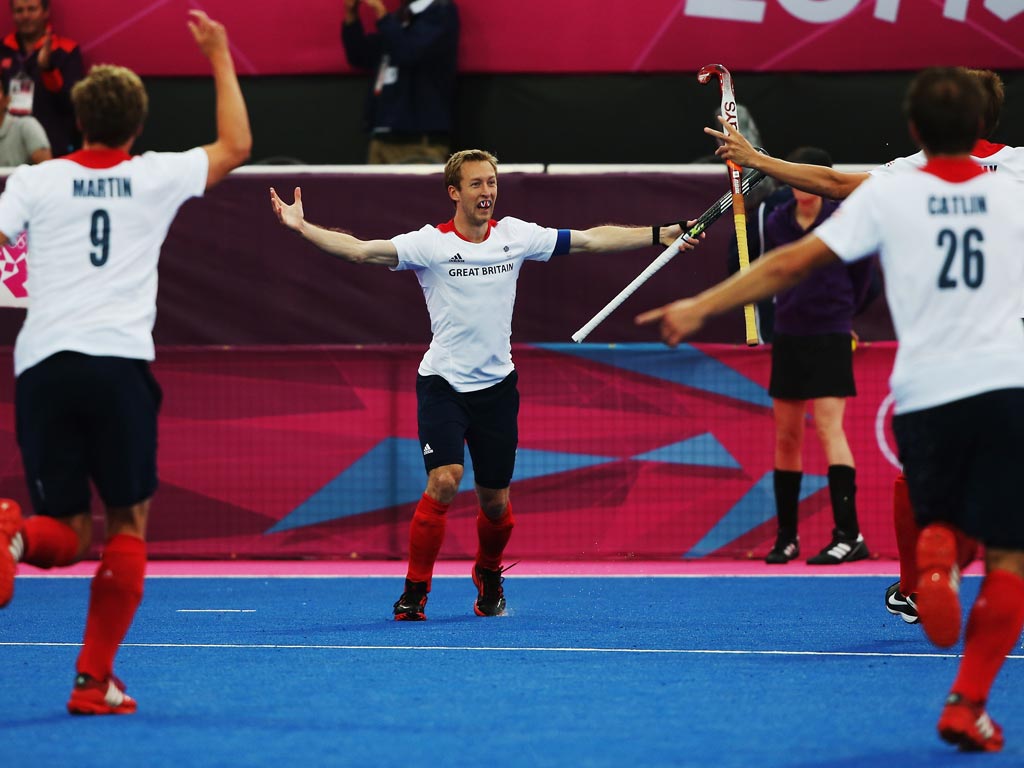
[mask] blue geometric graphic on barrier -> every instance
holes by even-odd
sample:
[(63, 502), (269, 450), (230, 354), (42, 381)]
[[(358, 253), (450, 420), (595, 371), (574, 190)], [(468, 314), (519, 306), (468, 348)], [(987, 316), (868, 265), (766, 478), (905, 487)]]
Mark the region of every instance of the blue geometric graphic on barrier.
[[(399, 438), (385, 438), (266, 532), (275, 533), (327, 522), (413, 502), (420, 498), (427, 483), (420, 445), (417, 439)], [(533, 450), (519, 448), (513, 480), (519, 481), (614, 462), (619, 458)], [(471, 490), (473, 474), (472, 463), (467, 449), (462, 490)]]
[(626, 347), (604, 344), (547, 343), (534, 345), (539, 348), (574, 356), (749, 403), (768, 408), (773, 404), (765, 389), (728, 366), (689, 345), (681, 344), (674, 350), (656, 343), (631, 343)]
[(739, 469), (740, 465), (721, 443), (709, 432), (635, 456), (634, 459), (668, 463)]
[[(720, 519), (710, 531), (687, 552), (682, 557), (687, 559), (703, 557), (728, 544), (775, 517), (775, 509), (773, 472), (768, 472)], [(803, 474), (800, 497), (801, 502), (828, 485), (827, 476)]]

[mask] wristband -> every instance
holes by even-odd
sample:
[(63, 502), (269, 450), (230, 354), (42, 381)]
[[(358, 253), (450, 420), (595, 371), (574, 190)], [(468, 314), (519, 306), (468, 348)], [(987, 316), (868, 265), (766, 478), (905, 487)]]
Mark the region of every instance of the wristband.
[(652, 233), (652, 245), (656, 246), (660, 244), (660, 225), (654, 225), (651, 227)]

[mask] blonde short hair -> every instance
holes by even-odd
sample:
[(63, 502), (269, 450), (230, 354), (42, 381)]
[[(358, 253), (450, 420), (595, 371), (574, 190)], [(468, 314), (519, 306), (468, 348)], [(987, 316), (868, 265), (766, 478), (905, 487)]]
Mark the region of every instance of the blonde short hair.
[(86, 77), (74, 85), (71, 91), (71, 99), (77, 121), (86, 140), (112, 147), (120, 146), (138, 134), (148, 113), (148, 97), (143, 83), (136, 73), (124, 67), (103, 64), (93, 66)]
[(446, 188), (452, 186), (459, 189), (462, 178), (462, 168), (465, 162), (483, 161), (490, 163), (496, 174), (498, 159), (492, 154), (484, 150), (472, 149), (452, 153), (445, 166), (444, 175)]

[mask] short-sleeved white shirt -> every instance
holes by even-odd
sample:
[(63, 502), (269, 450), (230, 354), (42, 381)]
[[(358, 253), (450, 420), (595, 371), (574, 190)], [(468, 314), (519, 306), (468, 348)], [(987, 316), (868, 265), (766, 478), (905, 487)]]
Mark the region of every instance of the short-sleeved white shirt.
[(488, 235), (481, 243), (469, 242), (457, 232), (452, 221), (436, 226), (425, 226), (419, 230), (391, 238), (398, 251), (399, 262), (395, 270), (414, 269), (424, 295), (431, 322), (432, 340), (419, 366), (419, 375), (440, 375), (458, 392), (471, 392), (497, 384), (514, 370), (511, 354), (511, 329), (517, 279), (525, 260), (547, 261), (554, 253), (559, 231), (507, 216), (499, 221), (492, 221)]
[(208, 171), (208, 156), (201, 147), (182, 153), (148, 153), (133, 157), (115, 150), (85, 150), (37, 165), (19, 167), (9, 178), (0, 200), (0, 229), (12, 242), (24, 229), (28, 231), (28, 278), (26, 287), (32, 300), (14, 348), (15, 375), (59, 351), (74, 351), (91, 355), (150, 360), (154, 358), (152, 331), (156, 316), (157, 266), (161, 246), (179, 206), (190, 197), (203, 195)]
[[(979, 140), (972, 149), (971, 157), (987, 171), (999, 171), (1017, 181), (1024, 182), (1024, 147), (1015, 147)], [(912, 155), (895, 159), (884, 165), (874, 169), (870, 173), (875, 177), (924, 167), (927, 162), (925, 152), (921, 151)]]
[(1021, 292), (1024, 288), (1024, 258), (1020, 257), (1024, 234), (1024, 216), (1020, 216), (1019, 183), (999, 173), (981, 173), (966, 162), (931, 163), (927, 169), (876, 177), (864, 182), (814, 234), (847, 263), (878, 251), (886, 278), (886, 294), (899, 344), (890, 382), (897, 414), (928, 408), (988, 391), (1024, 385), (1024, 331), (1019, 314)]

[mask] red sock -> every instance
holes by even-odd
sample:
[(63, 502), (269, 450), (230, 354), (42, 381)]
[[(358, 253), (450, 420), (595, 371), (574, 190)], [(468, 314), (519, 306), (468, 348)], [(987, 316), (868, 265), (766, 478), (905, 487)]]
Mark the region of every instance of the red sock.
[(24, 521), (22, 532), (25, 549), (21, 558), (22, 562), (41, 568), (61, 567), (71, 565), (78, 560), (79, 541), (78, 534), (67, 524), (57, 519), (43, 515), (33, 515)]
[(969, 615), (966, 631), (963, 657), (952, 690), (973, 701), (983, 702), (987, 699), (992, 685), (1007, 656), (1015, 647), (1024, 625), (1024, 579), (1006, 570), (993, 570), (987, 574)]
[(915, 592), (917, 584), (916, 545), (920, 529), (915, 520), (905, 476), (901, 472), (894, 481), (893, 500), (894, 527), (899, 558), (900, 590), (902, 594), (909, 595)]
[(120, 534), (111, 538), (107, 543), (91, 587), (91, 594), (83, 644), (77, 663), (77, 671), (99, 680), (105, 679), (112, 674), (114, 657), (131, 624), (142, 598), (146, 563), (146, 546), (143, 540), (130, 535)]
[(495, 571), (501, 567), (503, 552), (510, 538), (515, 522), (512, 512), (511, 502), (509, 501), (502, 516), (497, 520), (493, 520), (487, 517), (481, 508), (477, 517), (477, 528), (479, 543), (476, 564), (483, 568)]
[(410, 549), (407, 579), (411, 581), (426, 582), (429, 592), (431, 585), (433, 568), (439, 553), (445, 535), (446, 513), (450, 505), (435, 501), (424, 492), (417, 506), (410, 527)]

